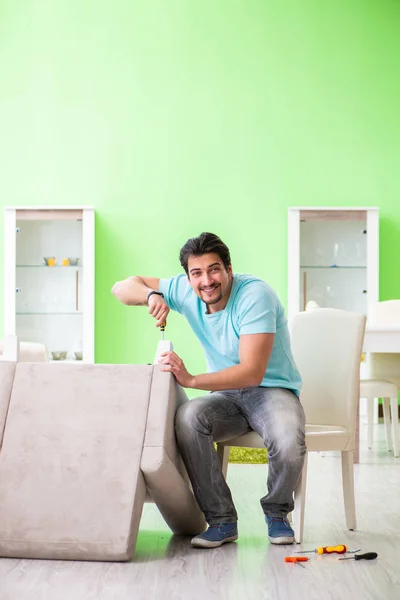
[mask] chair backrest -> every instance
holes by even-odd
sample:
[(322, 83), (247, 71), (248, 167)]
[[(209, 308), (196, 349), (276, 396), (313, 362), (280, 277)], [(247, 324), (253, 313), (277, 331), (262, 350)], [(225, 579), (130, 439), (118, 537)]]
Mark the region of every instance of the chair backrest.
[[(393, 382), (400, 388), (400, 353), (370, 353), (367, 360), (368, 370), (368, 377), (376, 379), (381, 379)], [(370, 306), (368, 321), (368, 325), (382, 327), (389, 326), (400, 327), (400, 300), (390, 300), (376, 303)]]
[(4, 340), (0, 340), (0, 360), (5, 361), (18, 361), (19, 349), (18, 340), (17, 336), (11, 335), (6, 335)]
[(321, 308), (308, 312), (303, 312), (296, 315), (292, 325), (292, 347), (294, 358), (303, 379), (303, 385), (300, 398), (305, 411), (307, 423), (340, 426), (355, 431), (357, 408), (359, 397), (360, 364), (366, 319), (363, 315), (331, 308)]
[(320, 308), (318, 304), (314, 301), (313, 300), (309, 300), (306, 305), (305, 309), (307, 312), (318, 309)]
[(44, 344), (31, 342), (19, 342), (18, 346), (17, 336), (6, 336), (4, 340), (0, 342), (0, 360), (18, 360), (18, 362), (48, 362), (48, 358), (46, 348)]

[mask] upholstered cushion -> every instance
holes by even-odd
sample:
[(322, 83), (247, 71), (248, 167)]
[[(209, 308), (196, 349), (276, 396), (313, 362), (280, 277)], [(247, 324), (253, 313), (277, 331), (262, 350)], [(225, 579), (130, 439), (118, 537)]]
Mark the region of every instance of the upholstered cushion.
[(0, 360), (0, 447), (1, 449), (3, 435), (9, 404), (12, 387), (15, 373), (16, 363)]
[(147, 423), (141, 467), (149, 493), (172, 531), (179, 534), (196, 534), (207, 528), (203, 513), (201, 512), (193, 495), (189, 480), (177, 447), (174, 428), (174, 421), (177, 408), (188, 399), (183, 389), (175, 383), (175, 379), (170, 373), (162, 372), (159, 366), (154, 366)]
[(398, 397), (398, 388), (397, 384), (390, 381), (379, 379), (361, 379), (360, 382), (360, 398), (377, 398), (381, 397), (385, 398)]
[[(352, 436), (350, 431), (344, 427), (328, 425), (310, 425), (306, 424), (305, 428), (306, 436), (306, 443), (308, 451), (347, 450), (349, 444), (352, 440)], [(252, 431), (236, 438), (218, 443), (219, 446), (255, 448), (265, 448), (262, 438), (256, 432)]]
[(145, 485), (139, 469), (147, 415), (152, 366), (131, 365), (77, 365), (41, 363), (18, 363), (0, 458), (0, 556), (99, 560), (126, 560), (132, 557), (145, 493)]

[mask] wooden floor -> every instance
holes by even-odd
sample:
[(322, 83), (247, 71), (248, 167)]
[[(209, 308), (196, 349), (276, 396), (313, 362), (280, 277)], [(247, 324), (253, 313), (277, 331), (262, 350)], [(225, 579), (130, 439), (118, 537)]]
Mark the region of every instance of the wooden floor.
[(205, 600), (209, 599), (328, 600), (400, 600), (400, 461), (387, 454), (384, 442), (382, 425), (375, 425), (376, 441), (371, 452), (366, 449), (364, 425), (361, 430), (361, 449), (360, 464), (356, 466), (356, 494), (358, 531), (346, 532), (341, 492), (340, 461), (339, 456), (327, 453), (310, 455), (306, 512), (304, 549), (311, 549), (317, 546), (344, 543), (353, 548), (378, 552), (379, 558), (374, 561), (338, 561), (338, 555), (312, 556), (304, 569), (297, 565), (284, 563), (284, 557), (301, 548), (297, 546), (276, 547), (268, 544), (267, 533), (258, 500), (264, 493), (266, 465), (230, 465), (228, 477), (239, 513), (239, 541), (213, 550), (190, 549), (190, 539), (172, 536), (153, 505), (146, 504), (134, 560), (127, 564), (0, 559), (0, 600)]

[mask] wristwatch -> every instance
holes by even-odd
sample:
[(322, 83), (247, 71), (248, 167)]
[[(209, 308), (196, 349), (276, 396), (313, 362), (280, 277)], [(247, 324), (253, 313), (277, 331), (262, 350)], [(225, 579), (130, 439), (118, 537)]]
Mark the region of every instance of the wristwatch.
[(161, 296), (163, 298), (164, 298), (164, 294), (160, 292), (156, 291), (151, 291), (147, 296), (147, 301), (149, 301), (150, 296), (154, 294)]

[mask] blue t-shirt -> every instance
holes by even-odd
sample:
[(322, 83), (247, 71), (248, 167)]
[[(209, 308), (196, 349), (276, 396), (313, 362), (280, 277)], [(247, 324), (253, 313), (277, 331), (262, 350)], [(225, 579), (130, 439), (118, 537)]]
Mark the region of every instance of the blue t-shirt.
[(288, 327), (283, 307), (277, 295), (267, 283), (251, 275), (241, 274), (234, 274), (231, 292), (225, 308), (215, 313), (207, 313), (206, 305), (194, 292), (185, 274), (174, 277), (160, 280), (159, 288), (170, 308), (185, 316), (204, 349), (207, 362), (207, 372), (216, 372), (239, 364), (239, 339), (241, 334), (275, 333), (275, 337), (272, 351), (263, 380), (260, 385), (264, 387), (280, 387), (290, 389), (298, 395), (301, 387), (301, 379), (292, 355)]

